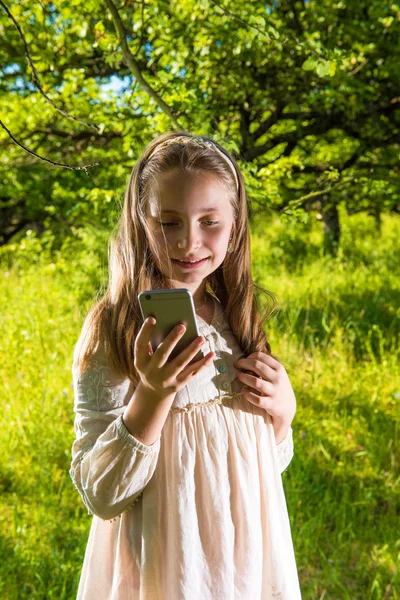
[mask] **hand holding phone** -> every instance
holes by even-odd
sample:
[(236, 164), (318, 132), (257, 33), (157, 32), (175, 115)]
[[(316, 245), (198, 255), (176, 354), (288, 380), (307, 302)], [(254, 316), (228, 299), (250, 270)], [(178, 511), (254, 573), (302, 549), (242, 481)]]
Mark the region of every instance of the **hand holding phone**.
[[(158, 289), (142, 291), (138, 294), (138, 298), (143, 320), (150, 316), (154, 317), (156, 320), (155, 326), (153, 327), (150, 341), (153, 352), (166, 337), (179, 323), (183, 323), (186, 327), (186, 331), (171, 351), (170, 355), (167, 360), (167, 363), (171, 361), (187, 347), (199, 334), (194, 303), (192, 294), (188, 288), (174, 288), (172, 289)], [(192, 361), (202, 358), (203, 354), (199, 351)]]
[(201, 359), (194, 362), (190, 362), (199, 351), (205, 340), (196, 338), (179, 354), (173, 360), (168, 362), (171, 353), (185, 332), (186, 328), (183, 324), (177, 325), (165, 338), (153, 353), (150, 341), (156, 321), (155, 317), (148, 317), (144, 322), (136, 338), (134, 351), (135, 355), (134, 365), (140, 376), (143, 385), (157, 395), (161, 400), (176, 393), (182, 389), (199, 370), (210, 364), (214, 356), (214, 352), (209, 353)]

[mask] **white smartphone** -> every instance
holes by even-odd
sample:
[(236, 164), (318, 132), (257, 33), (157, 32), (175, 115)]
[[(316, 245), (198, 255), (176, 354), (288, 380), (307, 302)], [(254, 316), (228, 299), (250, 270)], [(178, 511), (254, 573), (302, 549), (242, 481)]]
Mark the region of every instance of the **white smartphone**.
[[(138, 299), (143, 319), (143, 321), (149, 316), (154, 316), (156, 320), (150, 342), (153, 353), (165, 338), (178, 324), (183, 323), (186, 327), (186, 331), (172, 350), (167, 362), (169, 362), (182, 352), (193, 340), (200, 335), (197, 326), (195, 308), (192, 295), (189, 289), (185, 288), (175, 288), (177, 289), (146, 290), (138, 294)], [(205, 354), (200, 350), (191, 360), (188, 364), (191, 364), (203, 358)]]

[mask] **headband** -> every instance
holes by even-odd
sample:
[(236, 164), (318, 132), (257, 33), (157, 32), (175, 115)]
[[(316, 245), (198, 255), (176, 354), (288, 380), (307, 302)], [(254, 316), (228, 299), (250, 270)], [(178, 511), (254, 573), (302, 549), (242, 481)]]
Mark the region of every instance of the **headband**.
[(176, 144), (183, 145), (188, 143), (192, 143), (201, 147), (205, 148), (209, 148), (217, 152), (226, 162), (230, 168), (234, 176), (237, 188), (239, 189), (238, 177), (234, 166), (232, 162), (227, 155), (222, 152), (214, 143), (207, 140), (198, 139), (198, 138), (182, 135), (167, 140), (167, 141), (160, 143), (152, 152), (149, 156), (147, 160), (154, 156), (159, 150), (167, 146)]

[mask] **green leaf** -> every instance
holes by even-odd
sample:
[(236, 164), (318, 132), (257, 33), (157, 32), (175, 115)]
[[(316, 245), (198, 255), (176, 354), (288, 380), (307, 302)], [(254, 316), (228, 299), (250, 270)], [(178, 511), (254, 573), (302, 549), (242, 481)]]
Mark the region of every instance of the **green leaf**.
[(269, 34), (270, 32), (277, 41), (280, 37), (280, 34), (278, 30), (273, 27), (270, 27), (269, 30)]
[(318, 76), (323, 77), (329, 74), (330, 74), (330, 61), (320, 60), (317, 65), (316, 70)]
[(317, 60), (315, 57), (311, 56), (306, 59), (306, 61), (302, 64), (302, 68), (307, 71), (310, 71), (314, 70), (317, 64)]

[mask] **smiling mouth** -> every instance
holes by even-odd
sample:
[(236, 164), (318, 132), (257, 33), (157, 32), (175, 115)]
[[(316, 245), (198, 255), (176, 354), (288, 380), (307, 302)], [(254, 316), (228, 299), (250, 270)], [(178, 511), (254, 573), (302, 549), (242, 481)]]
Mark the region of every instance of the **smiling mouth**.
[(188, 264), (195, 264), (199, 262), (201, 262), (208, 259), (210, 257), (206, 257), (204, 258), (192, 261), (179, 259), (171, 259), (173, 260), (181, 263)]

